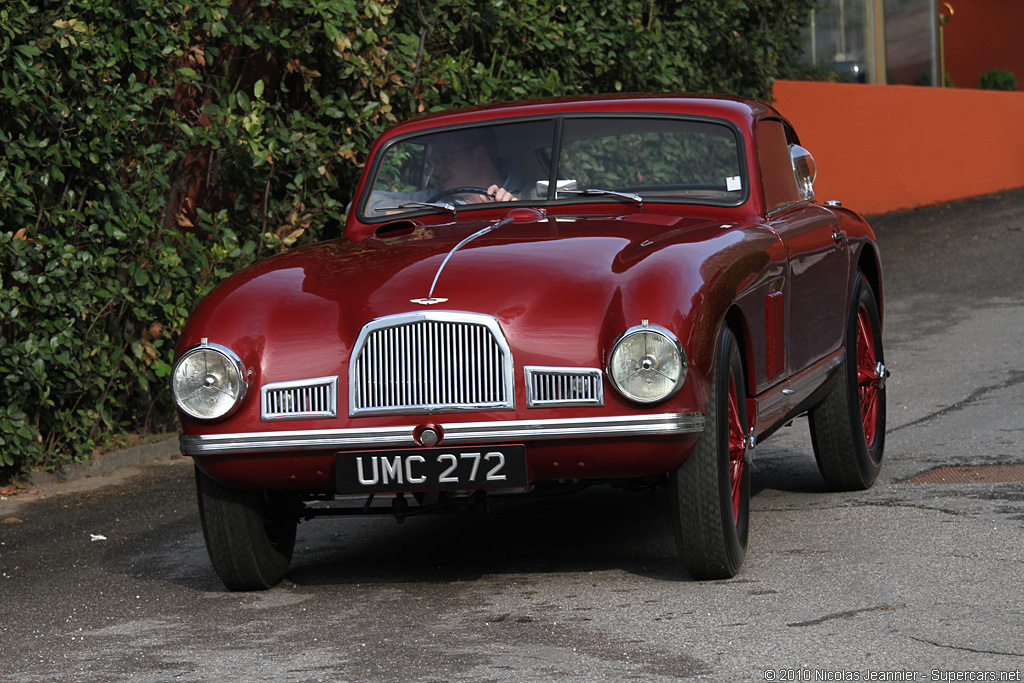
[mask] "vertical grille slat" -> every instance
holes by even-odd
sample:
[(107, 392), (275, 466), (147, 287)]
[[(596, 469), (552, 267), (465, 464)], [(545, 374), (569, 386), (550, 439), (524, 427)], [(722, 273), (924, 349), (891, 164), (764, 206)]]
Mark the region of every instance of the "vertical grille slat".
[(511, 353), (498, 324), (493, 318), (473, 314), (439, 312), (402, 315), (379, 319), (367, 325), (361, 333), (354, 350), (350, 367), (351, 386), (350, 414), (394, 412), (439, 412), (449, 410), (479, 410), (514, 407)]

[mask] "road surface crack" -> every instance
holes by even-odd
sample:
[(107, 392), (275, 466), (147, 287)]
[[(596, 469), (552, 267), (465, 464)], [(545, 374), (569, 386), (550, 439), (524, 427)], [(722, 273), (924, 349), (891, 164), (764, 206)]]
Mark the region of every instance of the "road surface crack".
[(1012, 370), (1008, 378), (1001, 383), (978, 388), (963, 400), (924, 416), (906, 424), (887, 429), (887, 433), (894, 433), (929, 421), (936, 418), (965, 409), (983, 398), (989, 393), (1013, 387), (1024, 383), (1024, 371)]
[(790, 627), (805, 627), (817, 625), (836, 619), (849, 619), (863, 613), (878, 611), (885, 611), (891, 609), (889, 604), (841, 612), (825, 615), (816, 619), (802, 622), (793, 622), (786, 625)]
[(913, 636), (909, 636), (914, 640), (926, 644), (941, 648), (964, 651), (981, 654), (1018, 657), (1024, 657), (1024, 653), (981, 649), (967, 647), (963, 646), (947, 644)]

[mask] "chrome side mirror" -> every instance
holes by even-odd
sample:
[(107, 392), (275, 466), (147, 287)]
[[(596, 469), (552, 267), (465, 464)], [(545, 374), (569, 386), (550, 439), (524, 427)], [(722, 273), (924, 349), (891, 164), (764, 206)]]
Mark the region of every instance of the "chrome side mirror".
[(798, 190), (802, 200), (811, 200), (814, 196), (813, 184), (816, 178), (816, 164), (813, 157), (808, 150), (799, 145), (789, 145), (793, 170), (796, 179)]

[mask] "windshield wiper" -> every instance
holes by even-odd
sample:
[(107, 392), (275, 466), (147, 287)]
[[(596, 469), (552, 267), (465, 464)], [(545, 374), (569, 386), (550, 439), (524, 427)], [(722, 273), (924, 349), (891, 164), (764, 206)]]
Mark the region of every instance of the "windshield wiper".
[(451, 203), (429, 202), (407, 202), (397, 206), (383, 207), (377, 207), (375, 211), (395, 211), (413, 208), (431, 208), (452, 213), (452, 215), (457, 215), (457, 210), (455, 205)]
[(641, 207), (644, 201), (642, 196), (638, 194), (597, 188), (586, 188), (581, 190), (569, 190), (563, 189), (557, 190), (556, 194), (574, 194), (584, 196), (611, 196), (634, 202)]

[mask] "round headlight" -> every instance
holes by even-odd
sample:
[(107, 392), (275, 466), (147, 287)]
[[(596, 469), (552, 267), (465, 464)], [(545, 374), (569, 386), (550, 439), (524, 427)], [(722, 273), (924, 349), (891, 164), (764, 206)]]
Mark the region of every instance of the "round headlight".
[(177, 405), (182, 411), (195, 418), (210, 420), (223, 417), (231, 413), (244, 397), (248, 388), (245, 369), (239, 357), (229, 349), (217, 344), (210, 344), (204, 339), (202, 344), (191, 348), (184, 352), (175, 364), (172, 377), (172, 391)]
[(616, 340), (610, 356), (608, 371), (614, 387), (627, 398), (640, 403), (653, 403), (667, 398), (676, 392), (684, 381), (687, 369), (687, 361), (681, 345), (675, 336), (667, 329), (646, 324), (629, 329)]

